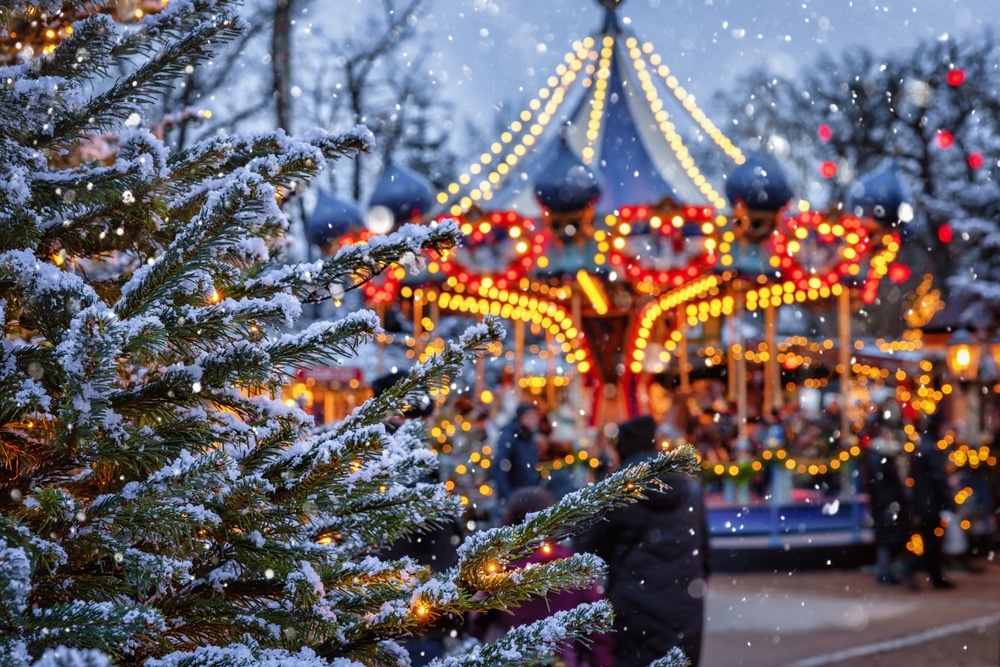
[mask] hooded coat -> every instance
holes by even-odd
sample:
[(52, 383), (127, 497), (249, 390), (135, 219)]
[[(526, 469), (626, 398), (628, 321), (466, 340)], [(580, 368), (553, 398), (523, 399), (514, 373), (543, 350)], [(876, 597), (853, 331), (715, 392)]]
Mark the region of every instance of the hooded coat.
[(911, 519), (908, 510), (905, 489), (898, 470), (896, 457), (898, 453), (893, 445), (883, 446), (883, 438), (875, 438), (868, 454), (868, 464), (869, 472), (868, 487), (870, 510), (872, 518), (875, 544), (893, 547), (900, 547), (906, 543), (912, 532)]
[[(606, 560), (608, 567), (607, 596), (615, 611), (615, 667), (643, 666), (666, 655), (675, 646), (681, 649), (696, 667), (699, 663), (702, 639), (706, 582), (709, 575), (709, 539), (702, 488), (697, 480), (687, 476), (665, 475), (660, 478), (669, 487), (661, 491), (648, 490), (646, 499), (614, 510), (582, 536), (577, 545), (577, 551), (594, 553)], [(620, 427), (618, 449), (623, 455), (632, 454), (623, 461), (624, 467), (655, 456), (655, 422), (648, 418), (638, 418), (649, 421), (637, 425), (627, 422)]]
[(505, 426), (500, 434), (490, 470), (491, 478), (494, 483), (497, 496), (501, 501), (506, 501), (516, 489), (537, 485), (541, 479), (538, 469), (539, 461), (538, 445), (534, 433), (523, 426), (519, 421), (520, 413), (517, 418)]

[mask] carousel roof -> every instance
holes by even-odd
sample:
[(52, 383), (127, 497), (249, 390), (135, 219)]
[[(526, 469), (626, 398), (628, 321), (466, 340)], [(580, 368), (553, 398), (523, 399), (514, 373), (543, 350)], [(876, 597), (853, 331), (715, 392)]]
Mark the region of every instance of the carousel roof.
[(776, 212), (786, 205), (794, 194), (786, 174), (776, 158), (767, 153), (760, 151), (752, 155), (729, 175), (726, 185), (726, 195), (732, 203), (741, 202), (752, 209)]
[(909, 220), (912, 216), (911, 198), (900, 177), (898, 166), (895, 160), (889, 159), (874, 171), (863, 176), (849, 188), (848, 208), (856, 215), (869, 217), (887, 226), (894, 227)]
[(351, 201), (334, 196), (320, 189), (315, 207), (308, 218), (306, 235), (310, 243), (320, 246), (337, 241), (346, 234), (366, 228), (364, 216), (359, 207)]
[[(539, 94), (470, 170), (438, 195), (437, 201), (452, 215), (461, 215), (474, 206), (483, 210), (513, 211), (524, 217), (536, 217), (541, 212), (534, 184), (567, 145), (581, 163), (593, 170), (601, 190), (595, 212), (600, 216), (611, 214), (627, 206), (653, 205), (668, 197), (678, 203), (726, 208), (726, 200), (697, 168), (666, 107), (670, 97), (738, 166), (745, 159), (740, 151), (711, 123), (648, 43), (641, 43), (631, 32), (622, 28), (617, 19), (617, 2), (602, 3), (607, 9), (604, 23), (600, 31), (578, 42)], [(562, 127), (562, 136), (552, 126)]]

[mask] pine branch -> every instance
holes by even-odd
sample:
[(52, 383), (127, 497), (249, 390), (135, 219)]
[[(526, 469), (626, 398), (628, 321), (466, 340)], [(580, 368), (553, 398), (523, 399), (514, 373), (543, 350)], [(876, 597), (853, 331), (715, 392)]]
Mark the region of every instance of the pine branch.
[(276, 340), (265, 345), (264, 349), (273, 365), (298, 369), (304, 369), (315, 365), (339, 362), (345, 357), (356, 353), (358, 346), (367, 341), (373, 340), (382, 330), (378, 316), (373, 311), (359, 311), (334, 322), (323, 322), (315, 323), (302, 332), (284, 335)]
[(657, 477), (666, 473), (693, 474), (697, 465), (696, 453), (689, 445), (659, 454), (656, 458), (630, 466), (595, 484), (586, 486), (565, 496), (552, 506), (527, 518), (522, 525), (500, 527), (473, 534), (459, 549), (459, 565), (462, 575), (463, 584), (472, 590), (490, 592), (497, 584), (495, 574), (508, 563), (528, 555), (548, 540), (560, 540), (582, 532), (607, 510), (640, 499), (644, 489), (660, 484)]
[(119, 36), (119, 30), (110, 16), (99, 14), (95, 16), (89, 16), (73, 24), (73, 31), (58, 44), (50, 57), (33, 61), (29, 76), (33, 78), (45, 78), (50, 77), (72, 79), (82, 75), (91, 76), (105, 76), (112, 61), (110, 56)]
[(457, 244), (463, 237), (453, 220), (427, 226), (405, 225), (397, 232), (381, 237), (374, 237), (365, 245), (356, 245), (343, 247), (331, 258), (307, 264), (301, 264), (277, 268), (247, 281), (244, 290), (233, 296), (291, 293), (305, 303), (316, 303), (330, 298), (330, 286), (339, 286), (345, 289), (354, 289), (397, 264), (405, 257), (413, 257), (432, 250), (440, 254)]
[(572, 610), (556, 612), (551, 618), (512, 629), (496, 641), (475, 649), (467, 655), (446, 658), (438, 663), (443, 667), (478, 667), (482, 665), (501, 665), (529, 667), (546, 661), (563, 646), (574, 641), (585, 641), (589, 632), (611, 632), (613, 614), (609, 603), (602, 601), (597, 603), (580, 605)]
[(184, 75), (186, 69), (212, 57), (214, 48), (208, 45), (233, 39), (242, 33), (244, 23), (231, 10), (224, 8), (208, 20), (197, 22), (179, 39), (156, 53), (149, 61), (141, 65), (128, 76), (116, 82), (105, 91), (95, 96), (83, 107), (58, 116), (49, 128), (25, 137), (23, 143), (52, 149), (69, 148), (77, 137), (113, 130), (144, 104), (150, 104), (163, 92), (172, 88), (173, 82)]
[[(132, 653), (138, 644), (149, 641), (156, 633), (164, 631), (166, 627), (161, 617), (156, 611), (140, 605), (128, 605), (99, 602), (74, 601), (69, 603), (50, 606), (22, 620), (30, 652), (38, 653), (42, 650), (57, 647), (66, 640), (64, 632), (72, 632), (74, 645), (100, 650), (114, 658), (121, 659)], [(101, 618), (103, 623), (93, 623), (94, 618)]]
[(204, 276), (201, 266), (210, 261), (216, 253), (237, 242), (246, 231), (246, 226), (259, 216), (279, 213), (274, 210), (273, 191), (255, 175), (243, 171), (221, 185), (197, 216), (181, 230), (171, 244), (153, 263), (137, 270), (123, 288), (121, 300), (113, 307), (118, 316), (124, 319), (152, 306), (157, 301), (167, 302), (179, 292), (188, 290)]

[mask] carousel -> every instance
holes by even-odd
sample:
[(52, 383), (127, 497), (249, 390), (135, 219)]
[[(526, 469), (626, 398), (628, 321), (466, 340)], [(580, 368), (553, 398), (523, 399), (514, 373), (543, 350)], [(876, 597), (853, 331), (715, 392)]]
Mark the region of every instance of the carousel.
[[(846, 543), (864, 543), (866, 514), (858, 486), (859, 437), (870, 402), (890, 397), (904, 410), (932, 409), (943, 397), (918, 341), (862, 341), (851, 334), (851, 314), (875, 299), (881, 281), (910, 275), (896, 260), (912, 209), (893, 163), (856, 181), (847, 202), (822, 212), (797, 199), (777, 158), (764, 149), (745, 155), (703, 112), (650, 43), (623, 27), (615, 1), (603, 0), (604, 16), (598, 31), (574, 43), (535, 97), (468, 169), (434, 196), (425, 178), (390, 164), (374, 192), (367, 217), (353, 204), (326, 195), (309, 220), (310, 241), (331, 250), (409, 221), (457, 220), (467, 239), (461, 247), (417, 267), (402, 267), (365, 286), (366, 299), (383, 313), (395, 306), (410, 325), (402, 335), (410, 358), (417, 359), (440, 343), (435, 337), (445, 319), (497, 316), (510, 321), (513, 343), (496, 354), (506, 362), (505, 385), (517, 395), (537, 395), (574, 427), (583, 451), (565, 458), (587, 462), (590, 446), (609, 432), (606, 426), (640, 414), (653, 414), (676, 439), (690, 440), (698, 421), (716, 423), (724, 413), (731, 426), (732, 447), (725, 458), (704, 457), (703, 466), (717, 495), (711, 527), (717, 540), (753, 538), (771, 548), (824, 533)], [(813, 447), (797, 450), (767, 433), (810, 388), (822, 397), (816, 408), (829, 423)], [(706, 136), (729, 166), (722, 188), (701, 172), (682, 136), (682, 126)], [(490, 404), (502, 391), (478, 368), (472, 403)], [(788, 324), (820, 310), (831, 328), (797, 330)], [(437, 430), (443, 446), (466, 425), (460, 420)], [(474, 463), (488, 462), (488, 452), (477, 450)]]

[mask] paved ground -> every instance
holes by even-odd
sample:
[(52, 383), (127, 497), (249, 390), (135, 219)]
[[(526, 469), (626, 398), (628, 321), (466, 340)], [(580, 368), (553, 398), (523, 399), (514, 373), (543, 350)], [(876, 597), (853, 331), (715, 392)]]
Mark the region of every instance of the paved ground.
[(948, 575), (958, 586), (953, 590), (933, 590), (926, 581), (917, 588), (878, 586), (872, 574), (864, 570), (846, 571), (719, 574), (710, 581), (706, 618), (706, 631), (701, 667), (817, 667), (830, 664), (845, 667), (1000, 667), (1000, 553), (991, 561), (975, 561), (982, 572), (949, 571)]

